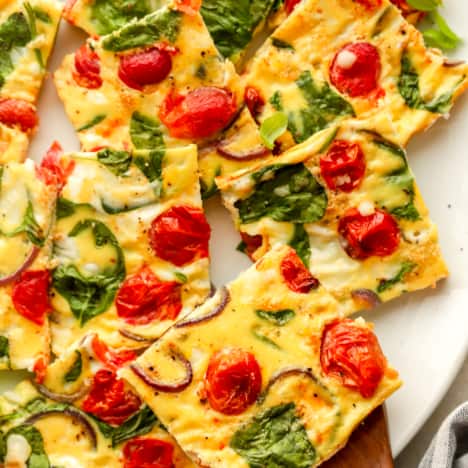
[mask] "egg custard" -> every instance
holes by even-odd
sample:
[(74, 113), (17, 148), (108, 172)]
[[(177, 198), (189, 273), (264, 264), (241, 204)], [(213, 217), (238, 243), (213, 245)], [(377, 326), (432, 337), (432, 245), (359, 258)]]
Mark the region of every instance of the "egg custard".
[(421, 33), (404, 19), (397, 8), (387, 0), (376, 2), (363, 2), (352, 0), (304, 0), (281, 25), (255, 55), (246, 73), (245, 84), (263, 105), (258, 107), (257, 119), (262, 123), (276, 113), (282, 112), (288, 116), (288, 132), (279, 140), (283, 150), (340, 121), (353, 117), (364, 119), (377, 115), (385, 115), (394, 125), (395, 141), (404, 147), (412, 135), (429, 127), (440, 116), (447, 115), (455, 100), (468, 86), (468, 65), (461, 63), (449, 63), (439, 50), (426, 48)]
[(33, 0), (27, 1), (3, 0), (0, 7), (0, 163), (12, 161), (22, 161), (26, 156), (29, 135), (35, 130), (38, 120), (35, 106), (46, 71), (47, 62), (53, 47), (61, 16), (62, 4), (56, 0)]
[(202, 306), (180, 321), (135, 362), (121, 369), (121, 373), (148, 403), (185, 452), (199, 465), (213, 467), (286, 466), (291, 468), (315, 467), (330, 457), (344, 445), (355, 427), (401, 385), (397, 372), (388, 365), (370, 325), (359, 319), (355, 321), (343, 318), (338, 304), (305, 268), (292, 248), (279, 245)]
[[(57, 217), (54, 229), (54, 257), (55, 267), (52, 273), (52, 303), (54, 314), (52, 349), (56, 355), (61, 356), (69, 346), (91, 331), (97, 331), (105, 342), (114, 347), (135, 347), (157, 338), (180, 316), (202, 302), (210, 292), (208, 246), (210, 235), (210, 228), (203, 214), (198, 179), (196, 145), (183, 148), (157, 151), (136, 150), (132, 152), (104, 149), (96, 153), (72, 153), (62, 157), (62, 165), (73, 168), (58, 200)], [(134, 138), (143, 138), (150, 127), (150, 121), (146, 121), (145, 131), (134, 133)]]
[(41, 373), (49, 360), (50, 335), (47, 314), (51, 312), (48, 296), (50, 256), (51, 252), (48, 236), (50, 230), (56, 198), (56, 189), (36, 176), (36, 168), (32, 160), (28, 160), (24, 163), (9, 162), (0, 168), (0, 233), (1, 281), (0, 292), (0, 369), (26, 369)]
[(254, 259), (258, 259), (277, 243), (288, 244), (294, 247), (311, 272), (351, 313), (397, 297), (404, 293), (432, 286), (448, 274), (438, 243), (437, 228), (431, 220), (407, 162), (404, 150), (393, 142), (384, 138), (364, 121), (350, 121), (340, 127), (327, 129), (278, 157), (272, 158), (253, 169), (218, 180), (224, 203), (231, 213), (244, 241), (244, 250)]

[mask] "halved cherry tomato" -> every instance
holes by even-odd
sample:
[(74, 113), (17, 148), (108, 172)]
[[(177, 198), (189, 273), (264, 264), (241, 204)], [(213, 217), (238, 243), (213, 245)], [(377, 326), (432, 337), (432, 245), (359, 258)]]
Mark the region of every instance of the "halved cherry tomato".
[(12, 292), (12, 299), (14, 307), (18, 313), (27, 319), (41, 326), (44, 324), (46, 315), (52, 311), (49, 295), (49, 289), (51, 281), (49, 271), (45, 270), (30, 270), (22, 273), (18, 281), (14, 284)]
[(40, 355), (36, 360), (33, 367), (33, 371), (35, 375), (35, 381), (41, 385), (44, 381), (47, 374), (47, 369), (49, 362), (49, 358), (43, 355)]
[(365, 259), (371, 256), (385, 257), (391, 255), (397, 250), (400, 239), (400, 233), (398, 225), (394, 218), (385, 211), (377, 209), (372, 214), (362, 215), (358, 209), (354, 208), (347, 211), (343, 217), (339, 221), (338, 231), (345, 240), (345, 250), (350, 257), (356, 259)]
[(137, 355), (133, 350), (121, 350), (117, 351), (110, 348), (105, 342), (101, 341), (97, 335), (94, 335), (92, 342), (92, 348), (94, 353), (96, 357), (100, 361), (109, 369), (116, 370), (121, 367), (127, 363), (132, 361), (136, 359)]
[(119, 78), (128, 86), (135, 89), (140, 90), (146, 85), (156, 84), (164, 80), (170, 74), (172, 67), (172, 60), (171, 55), (167, 50), (154, 47), (150, 49), (132, 54), (126, 55), (120, 57), (120, 64), (118, 72)]
[(131, 391), (125, 388), (123, 380), (117, 378), (116, 374), (113, 370), (101, 369), (94, 376), (91, 390), (82, 404), (82, 408), (85, 412), (90, 413), (106, 423), (114, 425), (120, 425), (141, 408), (141, 401), (138, 396)]
[(243, 243), (244, 241), (245, 247), (245, 252), (253, 261), (253, 254), (262, 246), (263, 240), (262, 236), (258, 235), (252, 236), (244, 232), (240, 233)]
[[(364, 42), (349, 43), (341, 49), (335, 56), (330, 67), (330, 78), (332, 83), (341, 93), (346, 94), (352, 97), (365, 97), (378, 88), (378, 83), (381, 71), (381, 64), (379, 52), (376, 47), (371, 44)], [(347, 54), (344, 60), (342, 54)]]
[(320, 158), (320, 164), (321, 174), (330, 190), (340, 190), (344, 192), (350, 192), (359, 186), (364, 176), (366, 168), (365, 158), (360, 144), (342, 140), (335, 140), (327, 153)]
[(181, 295), (181, 284), (174, 281), (161, 281), (153, 272), (150, 267), (145, 266), (137, 273), (127, 278), (122, 285), (116, 297), (116, 306), (118, 316), (124, 319), (127, 323), (140, 325), (149, 323), (156, 320), (174, 320), (179, 314), (182, 308)]
[(285, 0), (285, 8), (286, 12), (288, 15), (292, 13), (296, 7), (301, 1), (302, 0)]
[(227, 126), (236, 112), (236, 100), (234, 95), (228, 90), (215, 87), (200, 87), (190, 92), (186, 95), (180, 95), (172, 93), (167, 96), (162, 105), (159, 115), (160, 119), (169, 130), (171, 136), (178, 138), (193, 139), (206, 138), (212, 136)]
[(253, 118), (256, 119), (261, 112), (265, 104), (265, 100), (257, 89), (251, 86), (247, 86), (245, 90), (244, 97), (245, 102)]
[(206, 373), (204, 390), (209, 403), (214, 410), (227, 415), (235, 415), (243, 413), (246, 409), (256, 401), (261, 390), (262, 384), (262, 378), (260, 366), (254, 356), (250, 353), (238, 348), (224, 348), (213, 355), (210, 359)]
[(174, 446), (169, 442), (157, 439), (140, 437), (133, 439), (126, 443), (123, 449), (124, 464), (122, 468), (174, 468), (173, 458)]
[(60, 160), (60, 156), (64, 152), (61, 146), (58, 142), (54, 142), (51, 146), (42, 160), (37, 172), (38, 177), (46, 184), (55, 186), (59, 192), (66, 183), (75, 166), (75, 162), (71, 159), (67, 164)]
[(319, 281), (313, 277), (309, 270), (305, 266), (302, 261), (294, 251), (290, 251), (283, 259), (280, 266), (281, 273), (289, 289), (297, 293), (307, 294), (313, 289), (319, 288)]
[(202, 0), (175, 0), (175, 9), (189, 15), (194, 15), (200, 10), (202, 2)]
[(75, 71), (73, 71), (73, 78), (79, 86), (89, 89), (97, 89), (101, 87), (103, 82), (100, 76), (100, 60), (98, 55), (86, 43), (78, 49), (78, 50), (75, 54)]
[(333, 321), (325, 327), (322, 337), (321, 350), (321, 365), (325, 374), (339, 379), (344, 386), (359, 391), (364, 398), (372, 397), (383, 377), (387, 364), (375, 334), (369, 329), (355, 324), (351, 319)]
[(38, 124), (39, 119), (38, 118), (35, 107), (31, 104), (21, 99), (0, 99), (0, 122), (8, 127), (19, 127), (24, 132), (32, 131)]
[(211, 229), (201, 209), (190, 206), (174, 206), (161, 214), (153, 220), (149, 233), (150, 244), (157, 256), (177, 266), (182, 266), (201, 258), (205, 258), (209, 256), (209, 242), (211, 233)]

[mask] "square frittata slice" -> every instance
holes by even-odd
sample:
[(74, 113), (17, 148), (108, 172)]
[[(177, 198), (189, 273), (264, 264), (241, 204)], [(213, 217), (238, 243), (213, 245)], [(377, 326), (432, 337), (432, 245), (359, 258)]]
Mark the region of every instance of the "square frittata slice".
[(47, 62), (53, 47), (61, 16), (62, 4), (56, 0), (32, 0), (28, 1), (4, 0), (0, 7), (0, 163), (11, 161), (22, 161), (26, 156), (28, 137), (36, 128), (38, 121), (35, 106), (46, 71)]
[(272, 158), (253, 169), (218, 180), (225, 205), (230, 211), (244, 241), (243, 248), (256, 260), (277, 243), (289, 244), (294, 247), (313, 275), (341, 302), (350, 313), (399, 296), (403, 293), (429, 287), (447, 276), (447, 270), (440, 251), (437, 232), (415, 182), (402, 148), (378, 134), (368, 121), (349, 121), (340, 127), (327, 129), (278, 157)]
[(404, 19), (397, 8), (387, 0), (376, 2), (348, 0), (304, 0), (271, 36), (254, 57), (245, 76), (245, 85), (263, 106), (258, 106), (258, 120), (262, 123), (280, 111), (288, 117), (288, 131), (278, 140), (283, 150), (305, 140), (318, 131), (350, 117), (365, 119), (384, 114), (394, 125), (395, 141), (404, 147), (412, 135), (429, 127), (438, 117), (447, 115), (455, 100), (468, 86), (468, 65), (461, 63), (450, 63), (439, 50), (426, 48), (421, 33)]
[(393, 393), (401, 384), (397, 372), (388, 365), (370, 325), (359, 319), (355, 321), (343, 318), (338, 303), (308, 272), (292, 248), (279, 245), (226, 287), (221, 289), (202, 306), (180, 321), (134, 363), (122, 368), (120, 372), (154, 410), (161, 421), (187, 454), (199, 465), (210, 467), (285, 466), (292, 468), (316, 466), (330, 457), (344, 445), (355, 427), (377, 406)]
[(156, 339), (180, 316), (202, 302), (210, 292), (208, 246), (210, 235), (210, 228), (203, 214), (198, 177), (196, 145), (162, 151), (137, 151), (131, 152), (103, 149), (96, 153), (73, 153), (62, 157), (62, 165), (73, 168), (58, 200), (57, 218), (54, 230), (54, 261), (56, 266), (52, 274), (54, 321), (52, 328), (54, 353), (60, 356), (68, 347), (90, 331), (97, 331), (105, 342), (114, 347), (137, 346)]

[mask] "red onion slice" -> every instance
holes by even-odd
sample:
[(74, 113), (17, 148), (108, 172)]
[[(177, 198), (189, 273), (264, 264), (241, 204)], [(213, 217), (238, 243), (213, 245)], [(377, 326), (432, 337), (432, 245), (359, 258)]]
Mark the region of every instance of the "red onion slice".
[(221, 299), (219, 304), (208, 314), (201, 317), (195, 317), (192, 319), (189, 318), (177, 323), (173, 326), (176, 328), (181, 328), (196, 325), (200, 323), (208, 321), (217, 316), (221, 314), (231, 299), (229, 291), (226, 287), (222, 287), (220, 290)]
[(90, 440), (93, 450), (97, 450), (97, 436), (95, 430), (89, 422), (79, 411), (72, 408), (66, 408), (63, 410), (47, 410), (39, 412), (31, 416), (23, 422), (26, 424), (31, 425), (42, 419), (52, 416), (65, 416), (69, 417), (72, 421), (79, 424), (84, 430)]
[(139, 343), (146, 343), (150, 344), (156, 341), (158, 339), (156, 338), (146, 337), (135, 333), (125, 329), (120, 329), (119, 332), (124, 337)]
[(0, 286), (4, 286), (9, 284), (15, 281), (20, 277), (21, 273), (28, 269), (33, 263), (37, 257), (40, 251), (38, 247), (33, 245), (32, 249), (28, 256), (22, 265), (13, 273), (9, 275), (0, 278)]
[(463, 60), (451, 60), (447, 59), (443, 62), (443, 66), (449, 68), (456, 67), (465, 64), (465, 61)]
[(374, 291), (367, 289), (359, 289), (351, 291), (351, 296), (362, 308), (362, 310), (370, 310), (382, 303), (382, 301), (378, 295)]
[(86, 394), (87, 394), (90, 386), (90, 382), (86, 381), (83, 385), (77, 392), (70, 394), (65, 394), (53, 392), (43, 385), (38, 383), (34, 381), (31, 381), (34, 386), (39, 393), (49, 399), (62, 403), (72, 403), (77, 400), (81, 398)]
[(164, 382), (155, 378), (150, 376), (139, 364), (135, 363), (130, 365), (130, 369), (144, 382), (149, 386), (159, 391), (169, 393), (178, 393), (186, 389), (191, 383), (193, 379), (193, 370), (190, 362), (175, 346), (171, 346), (171, 354), (174, 359), (180, 362), (185, 371), (185, 376), (181, 379), (175, 382)]
[(232, 151), (228, 149), (228, 146), (231, 142), (228, 140), (221, 140), (216, 147), (218, 154), (227, 159), (237, 161), (241, 160), (244, 161), (248, 161), (260, 158), (269, 154), (271, 152), (265, 146), (261, 145), (255, 148), (241, 152)]

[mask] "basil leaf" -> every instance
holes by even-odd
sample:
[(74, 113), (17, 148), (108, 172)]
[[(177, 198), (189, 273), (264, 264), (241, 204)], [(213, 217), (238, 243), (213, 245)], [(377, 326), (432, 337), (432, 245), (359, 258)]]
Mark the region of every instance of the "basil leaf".
[(440, 4), (440, 0), (407, 0), (408, 5), (418, 10), (426, 12), (435, 11), (433, 10), (437, 9)]
[(107, 167), (107, 169), (117, 176), (125, 174), (128, 170), (132, 161), (132, 156), (129, 152), (121, 150), (116, 150), (108, 148), (102, 150), (97, 153), (98, 162)]
[(294, 311), (290, 309), (286, 309), (275, 311), (271, 311), (259, 309), (255, 311), (257, 316), (261, 319), (265, 320), (278, 326), (282, 326), (286, 324), (292, 320), (296, 315)]
[(276, 139), (280, 137), (287, 130), (288, 126), (288, 119), (287, 115), (281, 112), (277, 112), (262, 122), (260, 129), (260, 136), (265, 146), (269, 149), (273, 149), (275, 144)]
[(292, 239), (290, 240), (289, 245), (294, 248), (296, 252), (301, 259), (305, 266), (308, 268), (310, 263), (310, 257), (311, 253), (309, 236), (304, 228), (303, 224), (295, 224), (294, 229), (294, 234)]
[(413, 270), (417, 265), (412, 262), (404, 262), (401, 267), (399, 271), (393, 278), (389, 279), (384, 279), (380, 280), (377, 290), (379, 294), (384, 292), (404, 280), (404, 277), (408, 274), (413, 271)]
[(253, 336), (264, 343), (274, 348), (279, 350), (281, 349), (279, 345), (278, 345), (272, 340), (263, 334), (259, 331), (260, 327), (256, 326), (254, 326), (251, 331)]
[(23, 436), (27, 441), (31, 449), (31, 454), (29, 457), (27, 464), (28, 468), (50, 468), (50, 463), (48, 457), (44, 449), (44, 442), (41, 434), (38, 429), (31, 425), (19, 425), (21, 426), (14, 427), (7, 432), (4, 439), (8, 441), (8, 437), (13, 434), (17, 434)]
[(294, 51), (295, 50), (293, 46), (289, 43), (278, 38), (273, 37), (271, 38), (272, 44), (273, 46), (280, 49), (285, 49)]
[(138, 149), (164, 149), (164, 143), (163, 134), (159, 124), (156, 120), (137, 111), (132, 114), (130, 125), (130, 134), (133, 145)]
[(101, 114), (96, 116), (90, 121), (77, 129), (77, 132), (79, 132), (87, 130), (97, 125), (103, 121), (106, 117), (106, 115), (105, 114)]
[(75, 352), (76, 356), (75, 360), (70, 368), (66, 374), (65, 373), (64, 380), (66, 382), (75, 382), (80, 376), (82, 372), (82, 357), (80, 352), (76, 350)]
[(237, 430), (230, 442), (230, 447), (246, 460), (251, 468), (263, 468), (267, 467), (308, 468), (314, 465), (316, 458), (316, 452), (308, 437), (304, 426), (296, 414), (296, 408), (294, 403), (287, 403), (270, 408), (254, 418), (246, 425)]
[[(235, 202), (235, 206), (238, 210), (242, 224), (252, 223), (262, 218), (267, 217), (280, 222), (311, 223), (319, 220), (324, 216), (328, 201), (325, 190), (302, 163), (289, 166), (273, 169), (273, 178), (259, 182), (250, 196), (244, 199), (240, 199)], [(271, 168), (263, 168), (262, 175)], [(253, 178), (260, 177), (254, 173)]]

